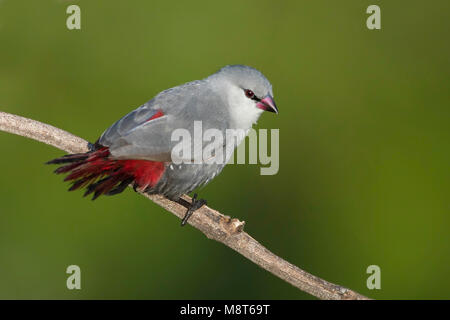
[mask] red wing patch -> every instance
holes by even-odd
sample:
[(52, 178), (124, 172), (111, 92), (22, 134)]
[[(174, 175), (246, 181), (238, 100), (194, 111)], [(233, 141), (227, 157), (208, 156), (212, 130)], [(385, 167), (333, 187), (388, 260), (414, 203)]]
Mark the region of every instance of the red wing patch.
[(147, 120), (147, 122), (163, 116), (165, 114), (160, 110), (159, 110)]

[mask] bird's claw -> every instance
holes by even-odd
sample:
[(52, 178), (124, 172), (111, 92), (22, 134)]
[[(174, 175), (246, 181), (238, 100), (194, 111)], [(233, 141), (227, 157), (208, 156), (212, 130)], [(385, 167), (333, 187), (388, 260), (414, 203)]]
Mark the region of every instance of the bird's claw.
[(207, 204), (207, 201), (203, 199), (197, 199), (197, 194), (194, 194), (192, 201), (184, 217), (181, 222), (181, 226), (184, 226), (195, 211), (202, 207), (202, 206)]
[(90, 142), (88, 142), (87, 146), (89, 151), (95, 151), (96, 149), (95, 144), (94, 144)]

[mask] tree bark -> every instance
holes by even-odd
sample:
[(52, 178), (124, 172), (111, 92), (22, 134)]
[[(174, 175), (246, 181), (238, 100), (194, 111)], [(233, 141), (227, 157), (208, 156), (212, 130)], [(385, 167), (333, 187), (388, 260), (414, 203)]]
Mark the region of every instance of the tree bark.
[[(301, 290), (321, 299), (347, 300), (351, 299), (364, 300), (368, 298), (354, 291), (326, 281), (303, 270), (279, 257), (267, 249), (243, 230), (245, 222), (226, 216), (211, 208), (204, 206), (193, 214), (188, 223), (202, 232), (209, 238), (222, 243), (234, 250), (259, 266)], [(0, 130), (12, 133), (33, 139), (47, 144), (70, 153), (80, 153), (88, 151), (87, 144), (85, 140), (65, 131), (44, 123), (4, 112), (0, 112)], [(140, 193), (145, 197), (182, 219), (186, 211), (185, 207), (160, 195), (149, 195)], [(190, 202), (190, 196), (182, 195), (184, 200)]]

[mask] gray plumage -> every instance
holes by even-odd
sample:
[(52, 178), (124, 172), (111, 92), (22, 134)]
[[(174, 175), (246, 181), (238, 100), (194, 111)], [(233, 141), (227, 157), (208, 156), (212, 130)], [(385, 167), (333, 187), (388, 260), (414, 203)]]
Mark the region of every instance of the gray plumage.
[[(210, 181), (219, 174), (230, 158), (236, 146), (244, 139), (252, 125), (256, 122), (263, 111), (279, 112), (273, 100), (272, 86), (265, 76), (257, 70), (246, 66), (236, 65), (225, 67), (205, 79), (194, 81), (163, 91), (146, 103), (117, 121), (105, 131), (93, 146), (91, 152), (67, 155), (46, 163), (63, 165), (54, 171), (58, 174), (69, 173), (65, 180), (73, 182), (70, 191), (86, 187), (85, 196), (92, 193), (94, 199), (103, 194), (112, 195), (122, 192), (130, 184), (144, 192), (162, 194), (173, 200), (177, 200), (181, 194), (188, 193)], [(184, 224), (195, 209), (204, 204), (204, 199), (192, 202), (182, 224)], [(179, 147), (182, 140), (188, 148), (179, 152)], [(181, 129), (182, 135), (175, 136)], [(230, 133), (229, 128), (236, 131)]]
[[(103, 133), (98, 141), (100, 145), (108, 147), (112, 157), (116, 159), (138, 159), (164, 162), (165, 170), (161, 178), (155, 186), (148, 188), (145, 192), (163, 194), (172, 199), (178, 198), (181, 194), (190, 192), (214, 178), (223, 168), (226, 163), (216, 164), (172, 164), (171, 151), (178, 141), (171, 141), (172, 132), (179, 128), (186, 129), (193, 135), (194, 121), (202, 121), (203, 132), (211, 127), (217, 129), (225, 135), (225, 129), (242, 129), (248, 131), (257, 120), (263, 111), (256, 106), (257, 100), (246, 97), (245, 89), (251, 89), (258, 99), (273, 96), (271, 84), (261, 72), (248, 66), (235, 65), (225, 67), (214, 74), (204, 79), (191, 82), (163, 91), (146, 103), (128, 114), (116, 122)], [(227, 160), (231, 156), (232, 150), (228, 150), (225, 142), (223, 146)], [(147, 121), (159, 112), (163, 112), (163, 116)], [(202, 148), (206, 147), (204, 142)]]

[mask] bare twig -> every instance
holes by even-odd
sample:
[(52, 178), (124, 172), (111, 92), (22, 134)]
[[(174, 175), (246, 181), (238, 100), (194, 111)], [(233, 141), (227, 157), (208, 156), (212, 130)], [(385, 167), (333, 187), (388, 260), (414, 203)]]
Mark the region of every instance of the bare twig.
[[(239, 253), (256, 264), (301, 290), (321, 299), (369, 299), (358, 293), (346, 288), (333, 284), (306, 272), (272, 253), (243, 230), (245, 222), (230, 218), (211, 208), (204, 206), (189, 219), (188, 223), (202, 232), (209, 238), (221, 242)], [(40, 141), (70, 153), (87, 152), (87, 141), (84, 140), (65, 131), (44, 123), (11, 114), (0, 112), (0, 130), (16, 134)], [(141, 194), (181, 219), (184, 215), (186, 208), (160, 195), (153, 195)], [(187, 201), (191, 201), (189, 197), (184, 194), (183, 198)]]

